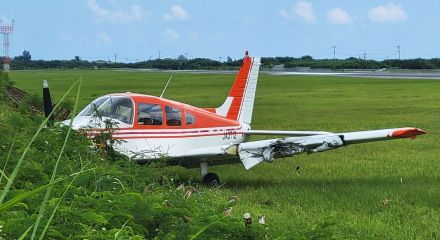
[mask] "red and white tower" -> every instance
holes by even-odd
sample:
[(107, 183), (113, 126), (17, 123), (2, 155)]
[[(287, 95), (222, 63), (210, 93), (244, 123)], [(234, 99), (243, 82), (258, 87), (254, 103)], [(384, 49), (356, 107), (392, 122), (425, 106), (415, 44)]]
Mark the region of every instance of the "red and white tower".
[(3, 22), (1, 18), (0, 20), (0, 32), (3, 36), (3, 71), (5, 72), (9, 72), (10, 68), (9, 48), (9, 33), (10, 35), (13, 31), (13, 27), (14, 21), (13, 19), (10, 23), (3, 24)]

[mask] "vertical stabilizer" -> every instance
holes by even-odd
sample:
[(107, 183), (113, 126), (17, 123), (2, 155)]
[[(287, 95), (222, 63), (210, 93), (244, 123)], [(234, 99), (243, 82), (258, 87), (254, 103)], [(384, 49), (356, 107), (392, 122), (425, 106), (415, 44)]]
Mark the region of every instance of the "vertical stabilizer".
[(251, 124), (254, 102), (256, 91), (260, 62), (260, 58), (256, 57), (249, 57), (247, 50), (244, 59), (242, 65), (238, 73), (231, 89), (227, 98), (224, 103), (220, 107), (215, 109), (217, 114), (226, 117), (230, 119), (249, 124)]

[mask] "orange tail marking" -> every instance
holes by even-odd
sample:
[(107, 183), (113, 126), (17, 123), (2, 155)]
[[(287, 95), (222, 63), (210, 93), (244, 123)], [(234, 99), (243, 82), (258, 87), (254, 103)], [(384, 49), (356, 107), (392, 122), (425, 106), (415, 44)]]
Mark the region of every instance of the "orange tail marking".
[(229, 110), (226, 117), (233, 120), (237, 120), (245, 90), (247, 81), (251, 66), (252, 66), (252, 58), (246, 55), (243, 60), (243, 61), (242, 65), (237, 75), (229, 94), (229, 97), (234, 97)]

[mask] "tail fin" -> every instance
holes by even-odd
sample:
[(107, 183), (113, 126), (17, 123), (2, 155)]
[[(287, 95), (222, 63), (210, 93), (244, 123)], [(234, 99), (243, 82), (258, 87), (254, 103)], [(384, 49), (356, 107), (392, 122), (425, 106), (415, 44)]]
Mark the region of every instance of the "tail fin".
[(219, 107), (215, 109), (216, 113), (229, 119), (236, 120), (244, 123), (251, 124), (252, 116), (253, 109), (258, 77), (260, 62), (260, 57), (249, 57), (247, 50), (244, 59), (242, 65), (238, 73), (231, 89), (227, 98), (223, 104)]

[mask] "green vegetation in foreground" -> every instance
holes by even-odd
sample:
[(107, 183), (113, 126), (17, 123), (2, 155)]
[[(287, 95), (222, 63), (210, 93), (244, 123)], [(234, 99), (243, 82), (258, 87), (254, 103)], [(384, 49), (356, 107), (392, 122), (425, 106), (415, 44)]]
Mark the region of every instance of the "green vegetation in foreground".
[[(356, 145), (328, 152), (279, 160), (272, 164), (262, 164), (247, 172), (239, 165), (211, 167), (210, 171), (218, 173), (226, 184), (213, 193), (223, 199), (227, 196), (238, 195), (241, 205), (234, 207), (233, 215), (239, 219), (244, 212), (249, 212), (254, 216), (265, 214), (270, 237), (280, 236), (302, 238), (403, 239), (434, 239), (440, 237), (440, 169), (438, 144), (440, 124), (438, 120), (440, 107), (439, 81), (433, 80), (374, 79), (325, 77), (278, 76), (260, 75), (255, 106), (253, 124), (254, 129), (310, 130), (325, 130), (338, 132), (397, 127), (413, 126), (425, 129), (430, 133), (415, 140), (400, 140)], [(41, 95), (41, 79), (48, 79), (55, 99), (59, 98), (64, 92), (79, 76), (83, 76), (83, 90), (79, 105), (83, 106), (94, 98), (105, 93), (130, 91), (155, 95), (159, 95), (169, 75), (165, 73), (101, 71), (34, 71), (30, 72), (13, 72), (12, 77), (17, 86)], [(233, 75), (174, 74), (173, 81), (165, 95), (168, 98), (203, 107), (219, 106), (225, 98), (234, 79)], [(171, 176), (178, 175), (182, 178), (199, 179), (198, 171), (168, 166), (165, 170)], [(130, 166), (130, 171), (149, 171), (146, 167)], [(294, 170), (300, 165), (300, 173)]]
[[(224, 210), (237, 204), (236, 200), (232, 201), (220, 192), (181, 180), (177, 174), (164, 174), (163, 165), (159, 163), (147, 166), (139, 166), (122, 156), (110, 158), (111, 152), (94, 150), (89, 140), (79, 133), (69, 134), (69, 128), (56, 126), (48, 128), (38, 128), (45, 125), (42, 116), (35, 116), (27, 113), (27, 107), (15, 108), (0, 94), (0, 164), (1, 168), (0, 187), (0, 239), (166, 239), (262, 239), (267, 231), (263, 225), (244, 226), (241, 219), (224, 214)], [(0, 88), (4, 87), (4, 79), (1, 75)], [(44, 191), (47, 191), (43, 201)]]

